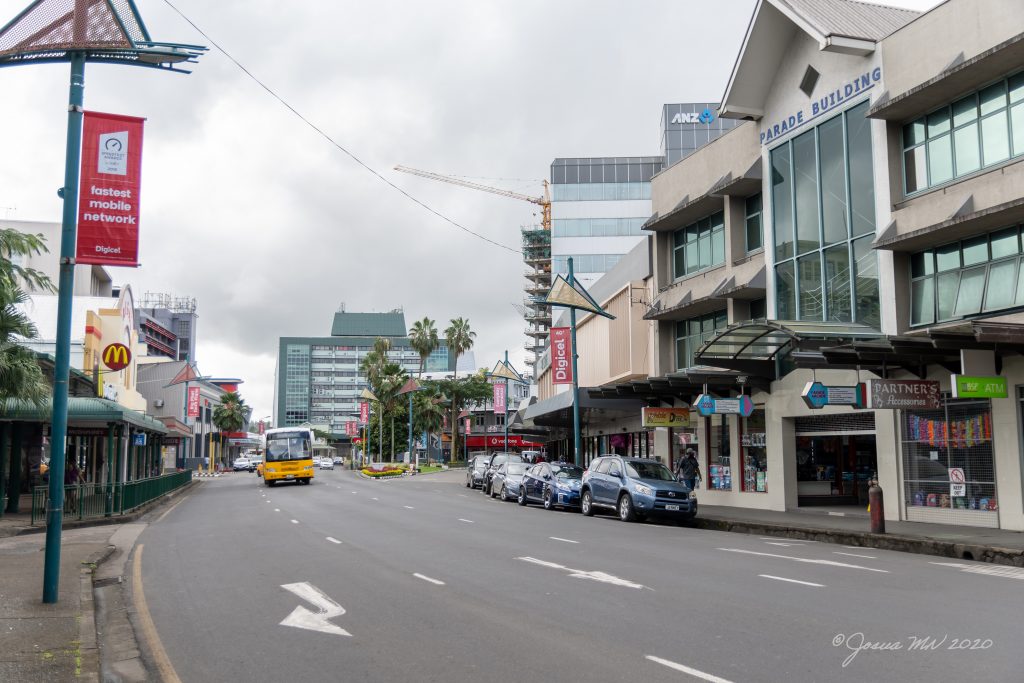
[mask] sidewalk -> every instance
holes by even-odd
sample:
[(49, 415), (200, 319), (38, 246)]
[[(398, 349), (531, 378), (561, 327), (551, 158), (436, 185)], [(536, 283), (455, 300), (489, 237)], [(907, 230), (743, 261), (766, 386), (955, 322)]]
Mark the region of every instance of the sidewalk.
[(783, 512), (721, 506), (701, 505), (694, 526), (706, 529), (797, 538), (848, 545), (917, 553), (1019, 566), (1024, 567), (1024, 533), (1006, 530), (911, 522), (886, 521), (886, 534), (871, 534), (868, 516), (862, 509), (852, 509), (844, 514), (832, 509), (809, 509)]
[(100, 668), (93, 600), (92, 575), (96, 564), (104, 559), (110, 551), (109, 540), (119, 527), (106, 526), (66, 531), (63, 536), (58, 603), (50, 605), (42, 603), (42, 590), (45, 534), (36, 534), (0, 539), (0, 646), (0, 681), (98, 681)]

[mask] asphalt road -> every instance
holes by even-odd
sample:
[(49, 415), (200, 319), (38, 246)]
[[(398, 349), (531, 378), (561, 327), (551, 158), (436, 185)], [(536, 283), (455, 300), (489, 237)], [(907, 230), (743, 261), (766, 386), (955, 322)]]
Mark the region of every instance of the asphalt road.
[(313, 485), (266, 488), (258, 477), (241, 472), (207, 482), (143, 532), (143, 583), (155, 627), (181, 681), (736, 681), (1020, 681), (1024, 675), (1020, 627), (1024, 606), (1024, 570), (925, 556), (693, 529), (662, 523), (625, 524), (610, 516), (586, 518), (576, 512), (553, 512), (493, 500), (464, 487), (461, 472), (371, 482), (344, 470), (318, 471)]

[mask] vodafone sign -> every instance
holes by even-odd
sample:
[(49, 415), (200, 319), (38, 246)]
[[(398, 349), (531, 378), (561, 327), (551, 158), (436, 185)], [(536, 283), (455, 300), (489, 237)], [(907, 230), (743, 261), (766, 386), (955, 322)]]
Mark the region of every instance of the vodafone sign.
[[(466, 437), (466, 446), (472, 448), (487, 448), (500, 449), (505, 447), (505, 439), (503, 435), (489, 435), (487, 436), (470, 436)], [(522, 448), (533, 448), (537, 449), (541, 448), (545, 444), (526, 441), (520, 436), (516, 435), (509, 435), (507, 443), (509, 447)]]

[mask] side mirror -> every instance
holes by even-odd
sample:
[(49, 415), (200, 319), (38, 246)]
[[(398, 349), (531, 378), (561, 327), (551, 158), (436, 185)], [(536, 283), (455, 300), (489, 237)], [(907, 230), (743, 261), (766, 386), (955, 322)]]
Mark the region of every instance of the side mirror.
[(549, 474), (544, 474), (543, 477), (545, 480), (549, 480), (551, 479), (551, 475)]

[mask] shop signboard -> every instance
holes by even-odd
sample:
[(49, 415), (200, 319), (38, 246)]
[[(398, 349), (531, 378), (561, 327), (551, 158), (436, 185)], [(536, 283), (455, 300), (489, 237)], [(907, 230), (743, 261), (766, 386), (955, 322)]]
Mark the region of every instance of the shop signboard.
[[(500, 450), (504, 448), (505, 444), (505, 440), (504, 436), (491, 436), (477, 435), (477, 436), (466, 436), (466, 444), (468, 448), (486, 448)], [(522, 448), (540, 450), (545, 444), (527, 441), (520, 435), (509, 435), (507, 443), (509, 448)]]
[(951, 375), (952, 394), (953, 398), (1004, 398), (1008, 397), (1007, 381), (1006, 377), (988, 376)]
[(949, 468), (950, 490), (950, 498), (966, 497), (966, 482), (964, 470), (961, 468)]
[(693, 405), (703, 417), (718, 414), (735, 414), (744, 417), (748, 417), (754, 412), (754, 405), (749, 396), (743, 395), (737, 398), (715, 398), (706, 394), (702, 394), (697, 397)]
[(872, 379), (866, 381), (866, 407), (870, 409), (940, 409), (942, 405), (940, 385), (938, 381), (922, 380), (902, 380)]
[(681, 407), (642, 407), (642, 426), (647, 427), (687, 427), (690, 425), (689, 420), (690, 415), (689, 408)]
[(76, 256), (77, 263), (138, 267), (139, 199), (141, 184), (141, 162), (144, 119), (133, 117), (85, 111), (83, 118)]
[(147, 446), (146, 433), (140, 432), (133, 434), (133, 439), (132, 446)]
[(862, 407), (864, 403), (864, 384), (853, 386), (830, 386), (814, 381), (807, 384), (802, 393), (802, 398), (810, 409), (821, 409), (828, 405), (844, 405), (856, 407)]
[(550, 332), (552, 384), (573, 384), (571, 331), (569, 327), (551, 327)]
[(106, 367), (113, 371), (119, 371), (125, 368), (130, 364), (132, 356), (129, 348), (125, 345), (121, 343), (113, 343), (106, 346), (103, 351), (102, 356), (103, 362)]

